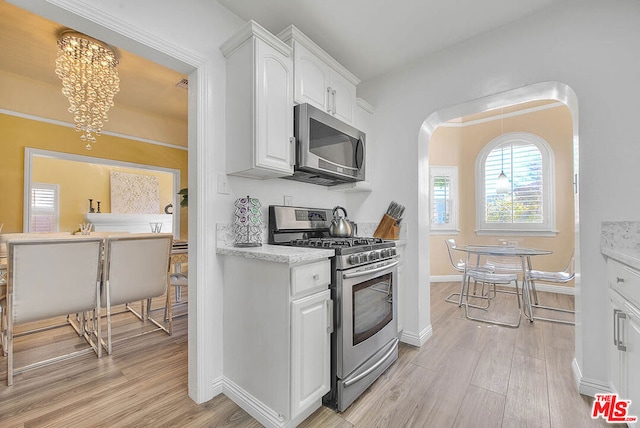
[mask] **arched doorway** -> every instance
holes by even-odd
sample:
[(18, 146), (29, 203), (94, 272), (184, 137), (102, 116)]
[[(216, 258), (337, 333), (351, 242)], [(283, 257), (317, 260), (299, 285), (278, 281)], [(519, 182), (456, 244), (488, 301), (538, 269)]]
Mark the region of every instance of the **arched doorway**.
[[(430, 231), (429, 182), (429, 143), (436, 128), (449, 120), (489, 110), (499, 109), (504, 106), (514, 105), (537, 100), (554, 100), (562, 103), (567, 106), (571, 113), (572, 125), (573, 165), (573, 171), (576, 183), (578, 182), (579, 170), (578, 107), (576, 93), (567, 85), (560, 82), (542, 82), (470, 101), (434, 112), (425, 119), (420, 130), (418, 140), (418, 256), (418, 260), (429, 260)], [(576, 323), (576, 338), (582, 337), (581, 328), (580, 274), (580, 260), (579, 199), (578, 186), (576, 185), (574, 197), (575, 229), (574, 247), (576, 252), (576, 281), (575, 285)], [(430, 263), (419, 263), (418, 268), (418, 278), (426, 278), (430, 277)], [(578, 340), (575, 340), (576, 354), (581, 354), (582, 343)]]

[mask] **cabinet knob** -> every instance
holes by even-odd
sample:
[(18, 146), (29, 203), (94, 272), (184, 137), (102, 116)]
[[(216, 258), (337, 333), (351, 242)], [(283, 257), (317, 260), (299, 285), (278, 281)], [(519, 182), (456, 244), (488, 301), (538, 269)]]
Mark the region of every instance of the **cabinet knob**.
[(315, 281), (319, 280), (319, 274), (314, 274), (313, 276), (313, 280)]
[(616, 277), (616, 283), (621, 283), (625, 282), (625, 279), (620, 277)]

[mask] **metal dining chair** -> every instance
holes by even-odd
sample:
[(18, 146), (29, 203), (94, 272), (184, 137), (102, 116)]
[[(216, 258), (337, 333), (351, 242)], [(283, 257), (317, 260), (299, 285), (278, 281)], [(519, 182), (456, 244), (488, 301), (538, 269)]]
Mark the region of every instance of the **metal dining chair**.
[[(187, 303), (182, 300), (182, 288), (188, 286), (188, 271), (183, 271), (181, 272), (174, 272), (170, 273), (170, 288), (175, 290), (176, 301), (175, 305), (183, 305)], [(168, 306), (165, 306), (165, 320), (168, 320), (168, 314), (169, 310)], [(179, 315), (174, 315), (174, 318), (184, 316), (188, 314), (186, 312)]]
[[(155, 325), (155, 329), (121, 338), (117, 342), (160, 330), (172, 336), (172, 310), (171, 293), (168, 293), (169, 273), (169, 259), (172, 246), (173, 235), (168, 233), (142, 233), (140, 234), (126, 234), (107, 237), (105, 245), (105, 266), (103, 274), (103, 286), (101, 296), (101, 303), (106, 308), (107, 328), (107, 341), (102, 343), (108, 354), (112, 354), (113, 344), (113, 338), (112, 307), (119, 305), (125, 305), (126, 311), (132, 313), (141, 321), (148, 321)], [(149, 304), (145, 312), (145, 301), (166, 295), (168, 314), (168, 326), (152, 317)], [(131, 306), (131, 302), (142, 302), (140, 312), (135, 311)]]
[[(97, 237), (70, 237), (66, 238), (23, 238), (7, 241), (8, 257), (7, 269), (8, 273), (6, 329), (7, 375), (7, 385), (12, 385), (14, 375), (22, 372), (40, 367), (90, 352), (95, 352), (98, 357), (102, 356), (100, 343), (101, 337), (100, 323), (96, 322), (100, 313), (100, 286), (103, 240)], [(14, 328), (18, 325), (54, 318), (67, 315), (67, 321), (64, 325), (71, 324), (77, 334), (85, 339), (90, 347), (20, 367), (14, 367), (14, 339), (17, 335)], [(94, 320), (93, 328), (80, 327), (72, 323), (74, 316), (68, 314), (80, 314), (91, 311), (90, 319)], [(25, 334), (44, 330), (41, 329), (20, 333)], [(45, 328), (60, 327), (60, 324)]]
[(572, 253), (569, 261), (564, 270), (555, 272), (551, 271), (530, 270), (529, 274), (532, 296), (535, 303), (531, 303), (531, 320), (539, 320), (574, 325), (575, 321), (562, 319), (534, 316), (533, 309), (539, 309), (559, 312), (571, 314), (575, 314), (575, 310), (542, 305), (539, 304), (535, 283), (539, 282), (561, 284), (566, 284), (575, 278), (575, 253)]

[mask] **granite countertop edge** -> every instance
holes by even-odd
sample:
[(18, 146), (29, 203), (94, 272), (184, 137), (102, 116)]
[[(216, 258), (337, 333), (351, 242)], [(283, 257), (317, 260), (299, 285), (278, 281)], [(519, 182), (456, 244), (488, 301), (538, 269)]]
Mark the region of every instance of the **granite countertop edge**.
[(262, 246), (256, 247), (239, 247), (223, 245), (218, 245), (216, 253), (224, 255), (236, 256), (278, 263), (284, 263), (292, 265), (298, 263), (318, 261), (335, 256), (335, 250), (308, 248), (292, 247), (277, 245), (263, 244)]
[(623, 249), (614, 249), (607, 247), (601, 247), (601, 254), (634, 268), (640, 270), (640, 253), (631, 251), (626, 251)]

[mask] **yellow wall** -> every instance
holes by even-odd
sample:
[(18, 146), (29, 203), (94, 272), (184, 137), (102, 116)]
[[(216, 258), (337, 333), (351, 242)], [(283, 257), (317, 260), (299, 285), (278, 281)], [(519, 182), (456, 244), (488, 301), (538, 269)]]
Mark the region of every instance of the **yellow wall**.
[[(434, 132), (429, 145), (429, 162), (431, 166), (458, 166), (459, 198), (460, 204), (459, 217), (460, 233), (453, 235), (431, 235), (430, 244), (430, 268), (432, 276), (449, 275), (456, 274), (449, 261), (444, 240), (452, 238), (461, 243), (496, 244), (503, 238), (517, 242), (519, 246), (525, 246), (552, 250), (553, 254), (549, 256), (540, 256), (533, 259), (534, 268), (544, 270), (562, 270), (568, 262), (574, 247), (574, 204), (573, 181), (572, 124), (570, 112), (565, 106), (554, 108), (513, 117), (505, 118), (501, 128), (501, 121), (497, 120), (459, 128), (447, 127), (439, 127)], [(554, 237), (511, 237), (507, 235), (495, 236), (479, 236), (475, 233), (476, 225), (475, 192), (475, 164), (477, 156), (485, 145), (503, 133), (509, 132), (529, 132), (540, 136), (550, 144), (555, 158), (555, 188), (556, 228), (559, 233)]]
[(116, 171), (157, 177), (159, 185), (159, 210), (153, 214), (164, 214), (164, 207), (173, 201), (173, 175), (170, 173), (95, 164), (90, 163), (35, 156), (32, 163), (32, 182), (55, 184), (59, 185), (60, 215), (59, 221), (60, 231), (72, 231), (78, 229), (79, 223), (84, 222), (84, 214), (89, 211), (89, 198), (93, 199), (93, 207), (97, 212), (97, 202), (100, 201), (100, 209), (102, 213), (111, 213), (110, 186), (110, 171)]
[[(106, 135), (99, 137), (92, 150), (87, 152), (77, 132), (72, 128), (26, 119), (0, 113), (0, 223), (4, 223), (3, 233), (22, 232), (23, 214), (24, 162), (24, 151), (26, 147), (55, 151), (153, 166), (176, 169), (181, 171), (180, 189), (188, 186), (188, 155), (187, 151)], [(182, 237), (188, 236), (188, 217), (186, 208), (182, 208), (180, 231)], [(75, 177), (79, 182), (87, 179), (83, 177)], [(81, 208), (85, 210), (89, 207), (86, 201), (87, 206)]]

